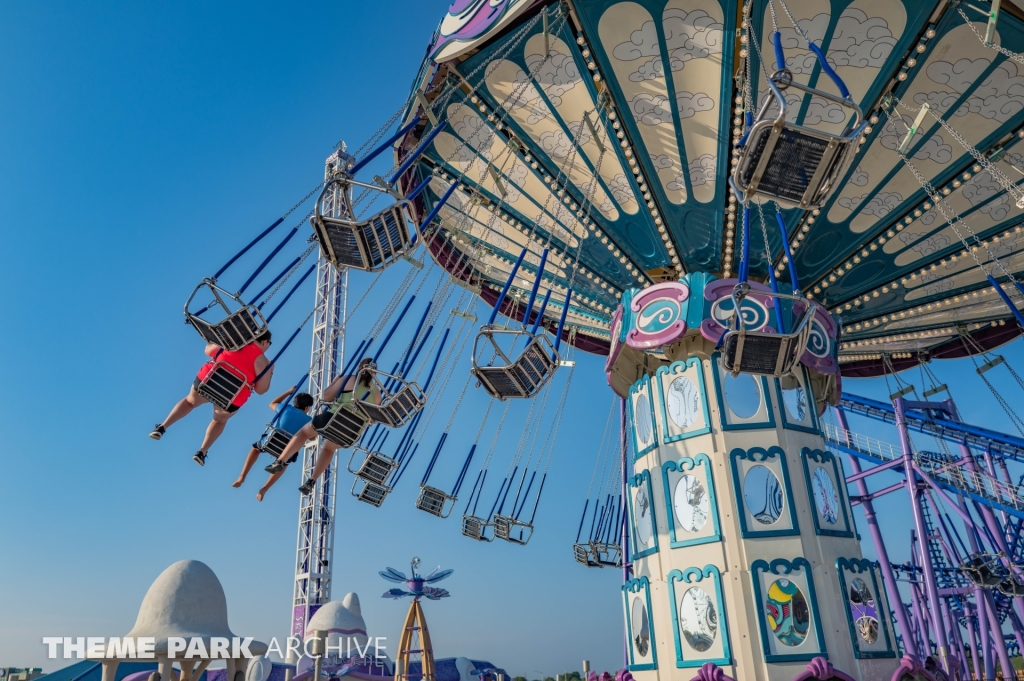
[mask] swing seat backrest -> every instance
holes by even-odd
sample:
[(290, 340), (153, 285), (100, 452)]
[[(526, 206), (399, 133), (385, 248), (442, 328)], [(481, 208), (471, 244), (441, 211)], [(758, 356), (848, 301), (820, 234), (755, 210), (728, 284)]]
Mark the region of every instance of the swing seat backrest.
[[(450, 513), (456, 499), (450, 496), (443, 491), (434, 487), (427, 485), (421, 485), (419, 494), (415, 504), (417, 509), (421, 510), (441, 518), (446, 518)], [(451, 506), (448, 506), (448, 513), (444, 513), (449, 499), (453, 502)]]
[(481, 518), (470, 515), (464, 515), (463, 517), (461, 530), (463, 535), (472, 539), (479, 541), (491, 541), (492, 539), (485, 536), (485, 531), (489, 524)]
[(333, 414), (331, 418), (318, 432), (326, 439), (344, 448), (351, 447), (362, 435), (369, 424), (369, 420), (359, 407), (352, 403), (341, 405)]
[[(806, 348), (811, 332), (810, 320), (814, 315), (816, 305), (797, 300), (805, 307), (803, 313), (797, 321), (794, 331), (786, 334), (764, 331), (747, 331), (743, 328), (742, 320), (738, 320), (739, 328), (727, 331), (722, 340), (722, 367), (734, 375), (741, 373), (770, 375), (778, 378), (792, 373), (796, 365)], [(794, 298), (794, 296), (765, 293), (782, 298)], [(735, 293), (734, 304), (741, 304)]]
[[(228, 351), (236, 351), (255, 341), (267, 328), (267, 324), (260, 310), (255, 305), (247, 305), (236, 296), (220, 288), (210, 279), (204, 279), (196, 288), (186, 303), (185, 308), (186, 321), (193, 326), (206, 342), (218, 345)], [(192, 300), (202, 289), (207, 289), (213, 295), (214, 301), (198, 315), (189, 311)], [(225, 317), (216, 323), (202, 319), (201, 315), (212, 308), (219, 308)]]
[[(785, 72), (777, 72), (767, 80), (772, 95), (765, 100), (750, 130), (732, 178), (744, 202), (757, 197), (776, 201), (783, 208), (820, 209), (848, 168), (856, 150), (856, 144), (866, 124), (861, 110), (853, 101), (794, 82)], [(787, 101), (781, 90), (792, 87), (813, 96), (834, 102), (857, 115), (840, 135), (786, 122)], [(773, 119), (768, 112), (774, 103), (778, 108), (778, 115)]]
[(282, 453), (293, 435), (270, 424), (257, 442), (256, 447), (260, 452), (267, 453), (276, 458)]
[[(369, 504), (375, 507), (380, 507), (392, 489), (385, 485), (369, 482), (357, 477), (353, 482), (351, 494), (359, 500)], [(360, 482), (363, 483), (360, 489), (356, 489)]]
[(248, 387), (246, 375), (242, 371), (223, 361), (214, 361), (211, 369), (200, 382), (197, 392), (214, 404), (222, 409), (228, 409), (241, 392)]
[(1014, 597), (1024, 596), (1024, 584), (1015, 577), (1014, 576), (1010, 576), (1000, 582), (997, 587), (1000, 592), (1007, 596)]
[(533, 533), (533, 527), (531, 524), (522, 522), (510, 516), (504, 516), (495, 514), (494, 519), (495, 536), (511, 543), (522, 545), (527, 544)]
[(384, 397), (379, 405), (367, 401), (357, 400), (359, 406), (371, 421), (395, 428), (401, 427), (410, 421), (415, 414), (425, 406), (426, 398), (419, 386), (414, 382), (406, 383), (400, 379), (379, 372), (373, 379), (377, 381), (379, 376), (385, 376), (398, 381), (400, 386), (398, 390)]
[[(484, 367), (478, 360), (480, 353), (475, 351), (471, 373), (475, 376), (488, 394), (502, 401), (509, 398), (530, 398), (536, 395), (552, 376), (558, 365), (558, 358), (550, 339), (543, 333), (531, 337), (524, 331), (507, 332), (484, 327), (478, 336), (475, 350), (479, 351), (481, 339), (489, 340), (492, 346), (496, 349), (495, 358), (501, 361)], [(520, 354), (511, 360), (501, 351), (495, 339), (496, 334), (526, 335), (530, 339)]]
[(322, 207), (341, 196), (348, 196), (350, 187), (339, 180), (334, 180), (326, 186), (317, 202), (315, 215), (310, 219), (323, 253), (336, 268), (345, 267), (370, 272), (382, 270), (407, 253), (412, 241), (403, 212), (404, 200), (396, 203), (364, 220), (354, 220), (345, 215), (330, 216), (322, 214)]
[(575, 561), (587, 567), (600, 567), (591, 557), (590, 547), (586, 544), (574, 543), (573, 548), (573, 553)]
[[(351, 467), (351, 457), (350, 460), (349, 471), (354, 473), (358, 477), (368, 482), (383, 485), (397, 465), (394, 459), (386, 456), (379, 452), (372, 452), (366, 451), (364, 460), (358, 469), (353, 471)], [(359, 451), (365, 451), (357, 449), (353, 451), (353, 456)]]

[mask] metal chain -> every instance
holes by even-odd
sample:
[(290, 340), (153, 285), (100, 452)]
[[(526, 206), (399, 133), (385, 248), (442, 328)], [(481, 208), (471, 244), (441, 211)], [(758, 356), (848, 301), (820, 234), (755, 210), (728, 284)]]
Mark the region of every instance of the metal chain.
[(810, 46), (811, 42), (807, 35), (794, 17), (785, 1), (786, 0), (779, 0), (780, 3), (784, 11), (792, 23), (795, 29), (800, 35), (808, 46)]
[(967, 25), (983, 45), (1000, 53), (1017, 63), (1024, 64), (1024, 56), (1009, 50), (993, 43), (986, 43), (984, 37), (979, 32), (972, 21), (968, 18), (961, 6), (957, 6), (957, 10)]
[[(1007, 270), (999, 259), (962, 219), (959, 214), (931, 184), (908, 158), (905, 154), (896, 149), (898, 154), (928, 194), (947, 223), (953, 230), (982, 273), (989, 277), (988, 271), (977, 256), (976, 247), (972, 248), (957, 226), (961, 225), (977, 245), (984, 249), (992, 263), (1007, 276), (1012, 283), (1016, 283), (1016, 279), (1011, 272)], [(891, 123), (895, 119), (890, 111), (885, 110), (886, 115)], [(904, 126), (905, 124), (901, 117), (897, 117)], [(1010, 291), (1018, 289), (1015, 285)]]

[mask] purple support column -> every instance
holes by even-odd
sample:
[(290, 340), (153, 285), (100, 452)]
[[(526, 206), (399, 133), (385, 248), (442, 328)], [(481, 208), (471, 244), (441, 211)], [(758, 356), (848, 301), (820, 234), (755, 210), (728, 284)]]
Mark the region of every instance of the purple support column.
[[(623, 508), (628, 509), (630, 502), (628, 479), (631, 466), (628, 461), (626, 400), (620, 399), (620, 438), (622, 474), (622, 490)], [(632, 564), (629, 558), (629, 512), (622, 513), (623, 520), (621, 529), (623, 584), (630, 580)], [(629, 662), (629, 642), (624, 633), (624, 660), (623, 669), (627, 669)]]
[[(926, 546), (927, 534), (921, 504), (921, 494), (917, 474), (913, 467), (913, 454), (905, 420), (904, 401), (901, 397), (893, 401), (898, 430), (905, 468), (907, 488), (910, 495), (914, 523), (921, 541), (920, 552), (926, 593), (928, 601), (937, 607), (939, 601), (938, 590), (931, 558)], [(948, 643), (946, 633), (940, 625), (934, 632), (938, 649), (940, 664), (947, 674), (951, 672)]]
[[(860, 504), (864, 511), (866, 521), (873, 540), (882, 575), (883, 585), (888, 596), (889, 606), (894, 612), (896, 623), (903, 637), (905, 652), (917, 655), (916, 645), (910, 628), (908, 615), (900, 594), (874, 510), (872, 502), (868, 500)], [(846, 432), (850, 432), (845, 413), (841, 407), (834, 408), (840, 427)], [(859, 496), (866, 497), (869, 493), (865, 478), (858, 478), (855, 483)], [(862, 471), (858, 457), (849, 456), (850, 471), (855, 475)]]
[(973, 668), (974, 678), (980, 681), (983, 677), (981, 666), (981, 661), (979, 658), (979, 653), (973, 621), (972, 608), (965, 598), (964, 604), (965, 620), (968, 636)]
[[(938, 626), (929, 607), (929, 602), (922, 588), (923, 576), (921, 581), (911, 585), (912, 599), (916, 613), (920, 618), (918, 627), (922, 643), (920, 648), (923, 652), (922, 659), (926, 656), (931, 654), (933, 641), (938, 640), (931, 634)], [(919, 541), (916, 531), (911, 529), (911, 564), (916, 568), (921, 568), (923, 574), (924, 568), (916, 563), (919, 556)]]
[(922, 661), (930, 654), (930, 650), (927, 620), (922, 611), (921, 607), (922, 599), (920, 596), (920, 588), (918, 584), (910, 583), (911, 603), (911, 607), (914, 614), (914, 618), (916, 625), (913, 632), (915, 645), (920, 655)]

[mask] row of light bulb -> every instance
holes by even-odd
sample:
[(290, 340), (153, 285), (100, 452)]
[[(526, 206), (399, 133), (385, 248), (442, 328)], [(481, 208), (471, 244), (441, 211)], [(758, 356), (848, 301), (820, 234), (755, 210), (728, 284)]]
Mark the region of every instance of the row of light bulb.
[[(638, 160), (613, 105), (609, 103), (606, 108), (607, 116), (619, 145), (641, 193), (674, 269), (680, 274), (683, 270), (681, 262), (650, 189), (649, 185)], [(603, 78), (583, 35), (579, 34), (576, 41), (581, 50), (581, 55), (584, 59), (599, 92), (601, 91)], [(638, 278), (646, 289), (651, 282), (645, 278)]]

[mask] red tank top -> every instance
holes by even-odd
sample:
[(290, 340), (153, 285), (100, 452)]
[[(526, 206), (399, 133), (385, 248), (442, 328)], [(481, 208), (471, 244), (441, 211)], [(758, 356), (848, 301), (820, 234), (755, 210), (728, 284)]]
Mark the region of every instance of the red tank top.
[(248, 384), (231, 403), (239, 407), (245, 403), (251, 394), (251, 386), (256, 380), (255, 362), (257, 358), (263, 355), (263, 350), (254, 342), (237, 351), (231, 352), (221, 350), (212, 361), (202, 366), (198, 374), (200, 380), (204, 379), (212, 369), (215, 361), (224, 362), (244, 373)]

